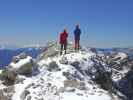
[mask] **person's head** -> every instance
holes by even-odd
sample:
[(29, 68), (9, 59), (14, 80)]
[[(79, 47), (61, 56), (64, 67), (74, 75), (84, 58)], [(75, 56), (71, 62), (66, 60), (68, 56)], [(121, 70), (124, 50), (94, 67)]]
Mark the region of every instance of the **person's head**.
[(76, 24), (76, 28), (79, 28), (79, 24)]
[(64, 28), (64, 32), (67, 32), (67, 30), (68, 29)]

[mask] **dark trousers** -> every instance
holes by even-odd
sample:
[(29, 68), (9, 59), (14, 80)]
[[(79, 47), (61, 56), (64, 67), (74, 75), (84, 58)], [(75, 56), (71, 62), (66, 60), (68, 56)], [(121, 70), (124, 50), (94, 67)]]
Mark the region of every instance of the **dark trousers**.
[(60, 55), (62, 55), (62, 51), (65, 50), (65, 53), (66, 55), (67, 43), (63, 43), (65, 44), (61, 44), (61, 48)]
[(79, 50), (80, 46), (80, 41), (79, 43), (80, 40), (79, 39), (75, 39), (75, 50)]

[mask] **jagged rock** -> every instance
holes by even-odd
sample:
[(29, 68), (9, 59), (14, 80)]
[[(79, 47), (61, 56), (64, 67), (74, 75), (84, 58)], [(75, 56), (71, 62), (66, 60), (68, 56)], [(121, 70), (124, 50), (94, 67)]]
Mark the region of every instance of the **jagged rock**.
[(90, 52), (91, 51), (95, 53), (97, 53), (97, 52), (96, 48), (90, 48)]
[(74, 78), (70, 72), (63, 72), (62, 74), (69, 80), (75, 79)]
[(9, 87), (1, 89), (0, 92), (0, 100), (11, 100), (12, 96), (14, 92), (14, 86), (9, 86)]
[(59, 71), (60, 70), (58, 64), (54, 61), (53, 61), (49, 63), (48, 68), (49, 71)]
[[(132, 60), (130, 59), (128, 54), (124, 52), (114, 51), (113, 52), (113, 53), (104, 58), (104, 60), (106, 63), (107, 64), (112, 68), (112, 87), (114, 90), (115, 88), (118, 93), (118, 91), (121, 92), (124, 96), (119, 96), (119, 94), (117, 94), (118, 96), (122, 98), (127, 98), (125, 99), (121, 99), (124, 100), (133, 100), (133, 95), (132, 97), (133, 91), (133, 81), (132, 83), (133, 76), (132, 67), (133, 63), (132, 65)], [(125, 95), (127, 97), (124, 97)], [(111, 88), (111, 83), (110, 86)]]
[(115, 83), (115, 85), (116, 89), (117, 89), (129, 98), (129, 100), (132, 100), (133, 98), (133, 94), (132, 96), (133, 92), (133, 70), (132, 69), (124, 76), (126, 77), (124, 77)]
[(20, 100), (25, 100), (26, 96), (31, 93), (27, 90), (24, 90), (20, 97), (22, 99)]
[(78, 68), (80, 63), (78, 61), (74, 61), (76, 62), (71, 63), (71, 65), (77, 68)]
[(80, 66), (80, 62), (76, 61), (69, 64), (71, 65), (77, 69), (79, 72), (80, 70), (80, 73), (84, 74), (84, 71), (82, 71), (82, 67)]
[(12, 62), (11, 63), (7, 68), (8, 69), (3, 70), (1, 74), (0, 75), (0, 79), (4, 81), (2, 82), (6, 85), (13, 85), (15, 83), (17, 75), (20, 74), (20, 75), (24, 75), (28, 76), (34, 74), (34, 70), (36, 70), (37, 72), (38, 67), (37, 69), (37, 64), (35, 63), (31, 57), (24, 55), (26, 54), (22, 54), (19, 56), (17, 56), (17, 60), (18, 60), (19, 57), (19, 61), (14, 60), (16, 61)]
[[(131, 65), (130, 64), (131, 60), (130, 62), (129, 58), (127, 54), (122, 52), (117, 52), (119, 53), (115, 53), (111, 55), (106, 59), (106, 63), (111, 66), (111, 67), (116, 69), (117, 70), (124, 70), (125, 66), (126, 67), (128, 68), (126, 69), (130, 69)], [(128, 65), (130, 67), (127, 67)]]
[(111, 90), (112, 88), (112, 82), (111, 75), (109, 73), (105, 72), (103, 73), (99, 73), (101, 74), (97, 73), (99, 74), (95, 77), (94, 81), (100, 85), (103, 89), (107, 90)]

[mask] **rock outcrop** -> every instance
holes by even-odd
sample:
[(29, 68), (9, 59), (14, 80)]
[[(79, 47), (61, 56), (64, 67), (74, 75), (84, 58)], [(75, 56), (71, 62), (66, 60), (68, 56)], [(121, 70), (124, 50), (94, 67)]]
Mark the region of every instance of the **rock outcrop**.
[(13, 57), (13, 59), (8, 68), (7, 66), (7, 69), (4, 69), (0, 75), (0, 79), (3, 80), (5, 85), (13, 85), (16, 79), (17, 75), (21, 75), (30, 76), (32, 75), (34, 70), (37, 70), (37, 65), (32, 58), (24, 53), (21, 54), (15, 57)]

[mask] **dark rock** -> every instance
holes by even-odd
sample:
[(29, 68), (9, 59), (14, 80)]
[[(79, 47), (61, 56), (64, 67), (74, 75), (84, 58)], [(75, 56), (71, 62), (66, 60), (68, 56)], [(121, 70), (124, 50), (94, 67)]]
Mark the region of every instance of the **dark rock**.
[(25, 98), (26, 98), (28, 94), (29, 94), (31, 93), (27, 90), (24, 90), (20, 97), (22, 99), (20, 100), (25, 100)]
[(48, 70), (51, 71), (59, 71), (60, 70), (59, 67), (55, 61), (53, 61), (49, 63)]
[(91, 51), (95, 53), (97, 53), (97, 52), (96, 48), (90, 48), (90, 52)]
[(117, 89), (129, 98), (129, 100), (133, 100), (133, 71), (132, 70), (128, 72), (125, 77), (124, 77), (120, 80), (116, 82), (115, 87)]
[(78, 61), (74, 61), (76, 62), (71, 63), (71, 65), (77, 68), (78, 68), (80, 63)]
[(12, 100), (12, 97), (14, 93), (14, 86), (9, 86), (9, 87), (1, 89), (0, 92), (0, 100)]
[(27, 100), (31, 100), (32, 97), (31, 96), (27, 96)]
[(106, 72), (102, 73), (98, 73), (97, 76), (96, 75), (94, 81), (100, 85), (103, 89), (107, 90), (111, 90), (112, 88), (112, 80), (110, 74)]
[(7, 98), (4, 94), (2, 90), (0, 90), (0, 100), (7, 100)]
[(83, 94), (79, 93), (76, 94), (79, 96), (83, 96)]
[(64, 72), (62, 73), (64, 77), (65, 76), (68, 80), (73, 80), (74, 78), (70, 72)]

